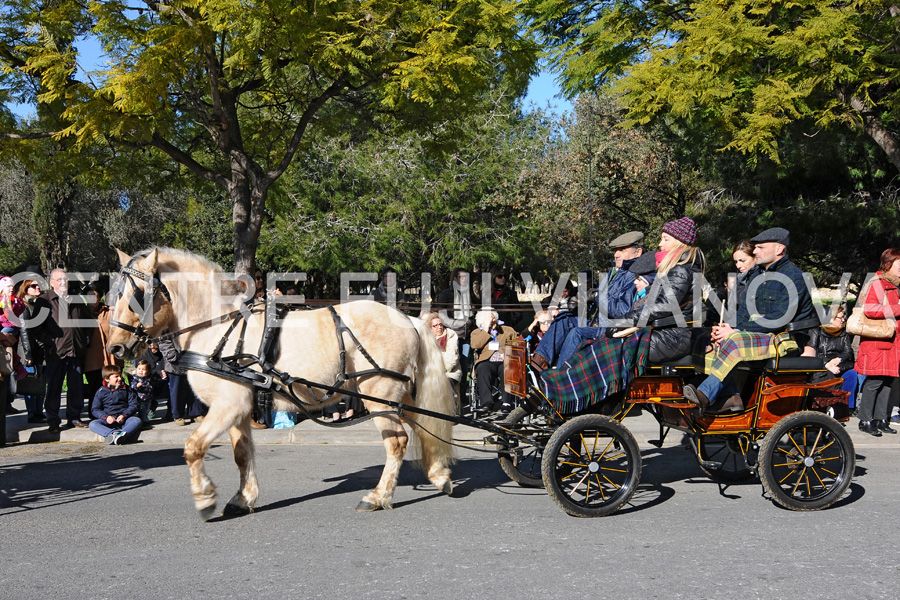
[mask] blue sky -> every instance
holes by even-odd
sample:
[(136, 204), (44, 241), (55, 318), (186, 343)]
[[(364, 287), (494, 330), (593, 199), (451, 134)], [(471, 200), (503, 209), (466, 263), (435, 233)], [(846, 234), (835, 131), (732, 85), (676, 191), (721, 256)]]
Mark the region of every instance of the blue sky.
[(548, 72), (542, 71), (531, 80), (524, 103), (526, 108), (533, 104), (538, 108), (546, 108), (549, 102), (552, 111), (559, 114), (573, 111), (573, 104), (569, 101), (558, 96), (560, 92), (560, 87), (554, 79), (554, 76)]

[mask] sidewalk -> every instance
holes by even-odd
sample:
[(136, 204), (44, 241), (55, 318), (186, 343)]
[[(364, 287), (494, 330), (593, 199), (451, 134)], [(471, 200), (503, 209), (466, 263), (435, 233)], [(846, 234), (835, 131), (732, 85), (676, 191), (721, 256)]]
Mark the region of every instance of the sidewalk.
[[(312, 421), (304, 421), (289, 429), (254, 429), (252, 434), (255, 444), (289, 444), (382, 445), (381, 437), (371, 419), (346, 426), (332, 427), (318, 424)], [(14, 407), (20, 410), (19, 414), (7, 415), (7, 444), (60, 442), (77, 443), (103, 443), (103, 438), (87, 429), (66, 429), (57, 434), (49, 433), (45, 424), (28, 424), (23, 400), (20, 396), (14, 403)], [(167, 444), (183, 445), (196, 428), (196, 424), (178, 426), (171, 422), (162, 422), (158, 418), (152, 422), (153, 428), (142, 432), (139, 440), (146, 444)], [(651, 415), (645, 413), (638, 416), (625, 418), (624, 423), (635, 437), (639, 447), (643, 450), (653, 447), (648, 442), (659, 438), (659, 426)], [(857, 418), (852, 418), (845, 424), (856, 449), (880, 447), (897, 449), (900, 442), (900, 432), (896, 435), (886, 434), (878, 438), (859, 432)], [(481, 446), (488, 432), (464, 425), (456, 425), (453, 430), (454, 441), (465, 446)], [(682, 445), (682, 432), (671, 430), (666, 438), (664, 446), (669, 447)], [(231, 444), (226, 431), (217, 439), (217, 443)], [(900, 424), (893, 424), (894, 428), (900, 431)], [(62, 412), (64, 415), (65, 400), (64, 398)]]

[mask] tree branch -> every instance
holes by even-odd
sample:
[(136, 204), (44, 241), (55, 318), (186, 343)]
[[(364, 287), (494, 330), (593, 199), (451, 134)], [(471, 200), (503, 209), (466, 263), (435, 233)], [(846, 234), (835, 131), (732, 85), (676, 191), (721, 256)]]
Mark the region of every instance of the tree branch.
[(61, 132), (55, 131), (49, 132), (30, 132), (26, 133), (8, 132), (0, 132), (0, 138), (4, 139), (21, 140), (25, 140), (44, 139), (52, 137)]
[(300, 143), (310, 122), (314, 116), (326, 103), (331, 98), (339, 93), (348, 83), (347, 76), (341, 76), (330, 85), (321, 95), (314, 99), (304, 111), (296, 127), (291, 140), (279, 165), (274, 169), (265, 174), (268, 181), (274, 181), (283, 174), (292, 161), (295, 154), (299, 148)]
[[(205, 167), (199, 163), (189, 155), (163, 138), (160, 134), (154, 133), (150, 145), (157, 148), (169, 156), (177, 162), (183, 165), (196, 175), (214, 183), (218, 185), (224, 190), (228, 190), (228, 181), (220, 174)], [(127, 145), (132, 145), (141, 146), (146, 144), (131, 144), (124, 142)]]

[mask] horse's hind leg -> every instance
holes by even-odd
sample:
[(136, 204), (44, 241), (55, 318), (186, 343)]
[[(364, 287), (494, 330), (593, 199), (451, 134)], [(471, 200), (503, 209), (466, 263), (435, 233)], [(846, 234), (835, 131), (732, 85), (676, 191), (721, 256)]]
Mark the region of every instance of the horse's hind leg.
[(234, 452), (234, 459), (239, 469), (240, 475), (240, 486), (238, 491), (225, 507), (223, 513), (227, 516), (241, 515), (253, 512), (254, 505), (259, 495), (258, 484), (255, 471), (254, 448), (249, 427), (249, 418), (245, 418), (237, 425), (230, 427), (229, 432)]
[(382, 435), (387, 456), (385, 466), (380, 480), (376, 488), (364, 496), (355, 509), (360, 512), (369, 512), (381, 509), (390, 509), (400, 470), (408, 443), (408, 436), (402, 424), (396, 418), (376, 417), (374, 421)]

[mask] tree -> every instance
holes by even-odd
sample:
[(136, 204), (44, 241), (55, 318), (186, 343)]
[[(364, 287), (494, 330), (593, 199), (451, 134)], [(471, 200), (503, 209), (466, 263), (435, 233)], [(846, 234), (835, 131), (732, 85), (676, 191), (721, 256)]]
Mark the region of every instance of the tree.
[[(40, 102), (62, 102), (65, 127), (55, 133), (57, 137), (73, 137), (81, 147), (95, 140), (164, 154), (197, 176), (218, 186), (231, 200), (235, 270), (245, 272), (252, 270), (269, 192), (303, 147), (311, 130), (336, 133), (352, 115), (364, 112), (392, 114), (418, 124), (434, 113), (466, 115), (472, 96), (503, 77), (521, 91), (534, 67), (537, 46), (521, 31), (516, 0), (462, 0), (435, 2), (416, 0), (321, 0), (297, 3), (284, 0), (178, 0), (136, 3), (65, 0), (5, 0), (4, 12), (15, 25), (1, 31), (0, 54), (8, 69), (17, 69), (41, 80)], [(76, 78), (76, 50), (72, 41), (83, 35), (95, 36), (104, 46), (106, 65), (96, 72)], [(7, 132), (7, 137), (22, 137), (24, 132)]]
[(565, 90), (571, 95), (608, 85), (622, 94), (632, 123), (645, 123), (666, 113), (685, 120), (690, 126), (713, 126), (722, 134), (722, 148), (746, 153), (753, 162), (760, 155), (779, 162), (779, 142), (786, 128), (797, 123), (809, 136), (840, 123), (863, 132), (882, 149), (896, 171), (900, 173), (900, 139), (896, 133), (900, 95), (900, 48), (896, 37), (900, 11), (894, 0), (860, 0), (844, 2), (823, 2), (812, 0), (692, 0), (611, 1), (531, 0), (528, 13), (553, 49), (552, 64), (560, 71)]
[[(282, 269), (332, 274), (350, 270), (377, 272), (389, 265), (404, 274), (414, 274), (407, 283), (418, 286), (420, 272), (447, 274), (455, 266), (486, 268), (496, 264), (528, 269), (543, 258), (534, 246), (542, 224), (529, 218), (520, 191), (525, 171), (543, 161), (549, 129), (539, 113), (519, 112), (511, 95), (499, 86), (477, 100), (477, 108), (465, 124), (449, 119), (435, 122), (429, 131), (384, 134), (366, 123), (350, 123), (340, 136), (316, 136), (297, 164), (279, 183), (278, 199), (271, 205), (275, 217), (264, 231), (259, 259)], [(451, 127), (456, 144), (449, 148), (444, 142)]]
[[(683, 162), (675, 150), (680, 142), (676, 132), (666, 128), (662, 122), (652, 127), (623, 128), (624, 112), (616, 98), (605, 94), (594, 96), (586, 94), (577, 98), (574, 119), (564, 122), (561, 140), (539, 165), (530, 170), (528, 186), (530, 218), (541, 224), (542, 246), (559, 261), (553, 267), (606, 269), (606, 243), (629, 230), (639, 230), (645, 233), (647, 247), (652, 249), (665, 222), (685, 215), (692, 200), (709, 184)], [(593, 255), (596, 248), (602, 248), (601, 257)]]

